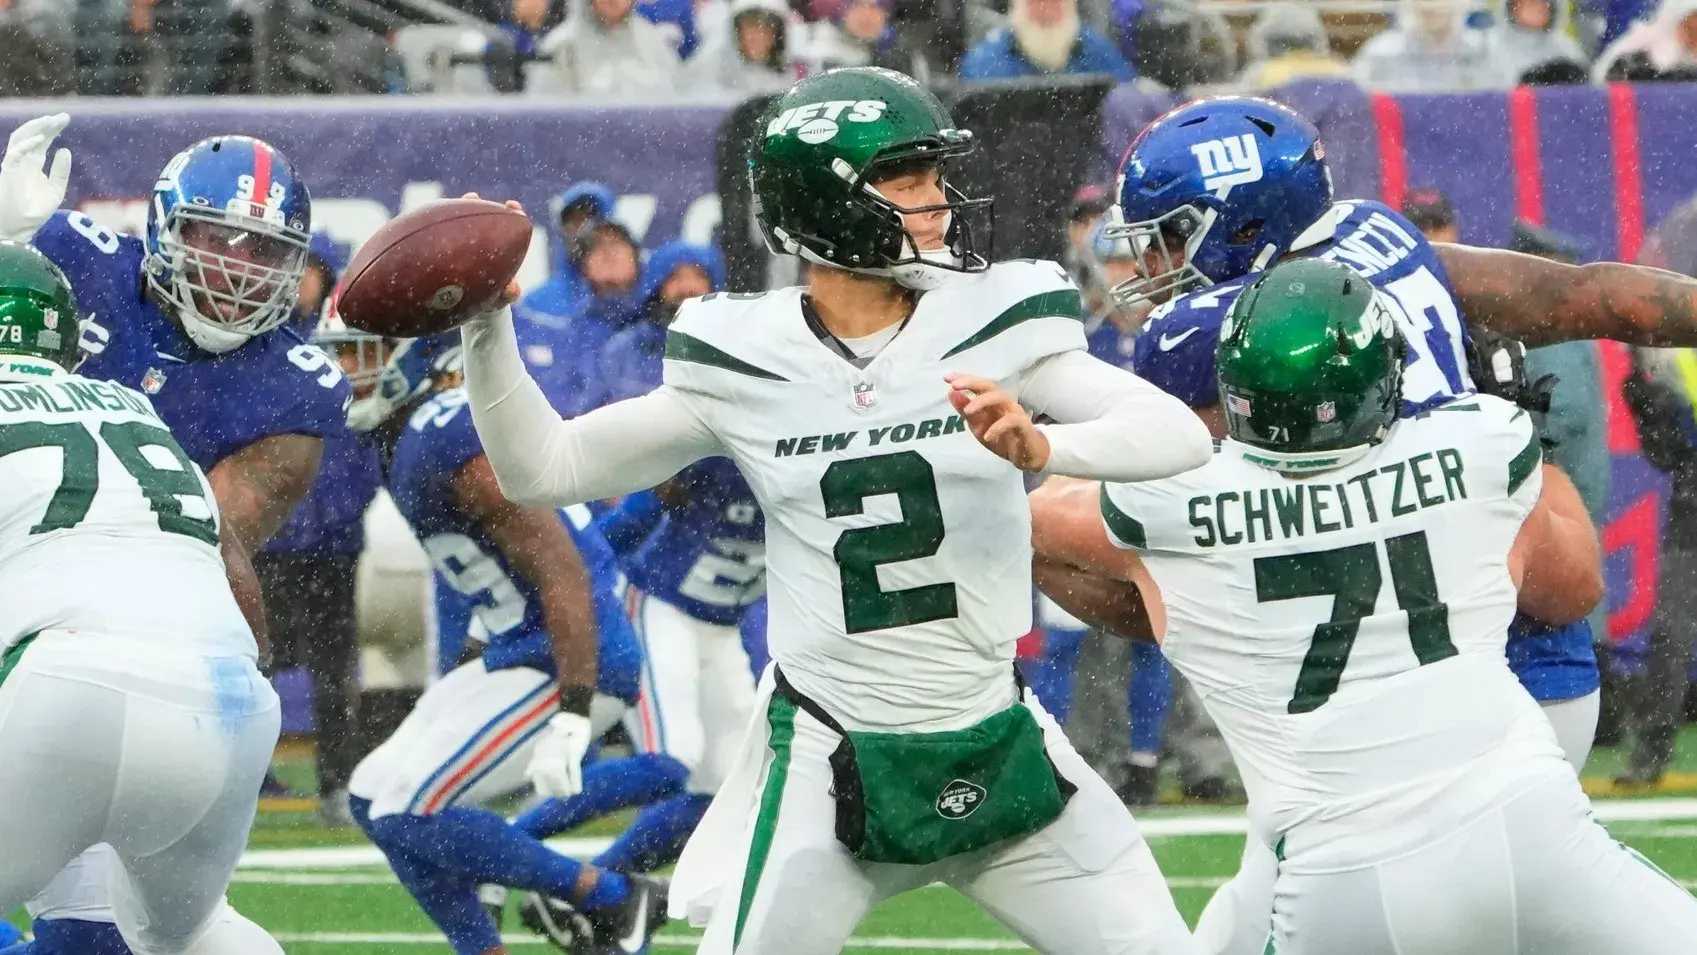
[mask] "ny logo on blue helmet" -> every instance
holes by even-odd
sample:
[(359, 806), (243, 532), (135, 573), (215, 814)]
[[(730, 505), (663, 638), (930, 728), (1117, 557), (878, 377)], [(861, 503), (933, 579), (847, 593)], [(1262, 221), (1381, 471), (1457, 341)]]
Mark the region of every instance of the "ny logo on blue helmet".
[(1317, 130), (1297, 113), (1272, 101), (1250, 97), (1220, 97), (1196, 101), (1171, 111), (1148, 126), (1132, 144), (1121, 167), (1117, 203), (1104, 235), (1128, 240), (1136, 257), (1137, 274), (1116, 286), (1114, 296), (1122, 306), (1137, 308), (1157, 304), (1195, 288), (1231, 280), (1264, 269), (1294, 247), (1302, 233), (1322, 218), (1333, 201), (1332, 184)]
[(145, 269), (152, 292), (171, 308), (194, 343), (209, 352), (227, 352), (287, 321), (294, 306), (299, 283), (306, 270), (310, 238), (310, 195), (286, 157), (268, 144), (250, 137), (224, 136), (202, 140), (173, 157), (157, 179), (147, 219)]

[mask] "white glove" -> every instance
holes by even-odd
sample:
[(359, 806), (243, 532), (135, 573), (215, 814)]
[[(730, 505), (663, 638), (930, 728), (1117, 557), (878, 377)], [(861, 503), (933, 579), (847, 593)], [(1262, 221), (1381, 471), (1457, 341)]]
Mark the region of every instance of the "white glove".
[(68, 149), (60, 148), (55, 155), (50, 169), (44, 171), (48, 149), (71, 120), (67, 113), (58, 113), (33, 119), (19, 126), (10, 136), (4, 158), (0, 162), (0, 239), (28, 242), (39, 228), (63, 205), (73, 157)]
[(582, 791), (582, 763), (592, 742), (591, 722), (587, 717), (572, 713), (562, 712), (553, 716), (538, 740), (525, 774), (538, 793), (546, 798), (567, 799)]

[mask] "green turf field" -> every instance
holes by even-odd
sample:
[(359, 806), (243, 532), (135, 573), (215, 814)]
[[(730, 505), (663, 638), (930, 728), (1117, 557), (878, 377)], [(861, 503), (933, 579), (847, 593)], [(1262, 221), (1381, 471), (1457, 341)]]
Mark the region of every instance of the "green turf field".
[[(382, 866), (359, 864), (359, 846), (350, 839), (340, 839), (346, 848), (299, 848), (256, 850), (237, 877), (229, 896), (238, 908), (274, 933), (293, 955), (447, 955), (451, 951)], [(861, 928), (851, 950), (907, 955), (1027, 950), (949, 889), (935, 887), (893, 900), (872, 914)], [(1172, 810), (1143, 814), (1154, 848), (1186, 918), (1194, 919), (1214, 888), (1236, 869), (1243, 837), (1231, 834), (1174, 834), (1170, 832), (1231, 827), (1238, 818), (1235, 813)], [(1605, 813), (1671, 817), (1614, 822), (1610, 829), (1690, 887), (1697, 887), (1697, 799), (1660, 800), (1599, 804)], [(691, 950), (690, 934), (677, 925), (663, 931), (654, 952)], [(543, 952), (540, 942), (512, 922), (508, 942), (519, 950)], [(286, 829), (268, 828), (266, 842), (289, 842)], [(572, 848), (592, 848), (587, 839)]]
[[(263, 811), (229, 897), (238, 908), (276, 935), (290, 955), (450, 955), (451, 951), (356, 831), (318, 829), (305, 802), (295, 805), (284, 802)], [(935, 887), (890, 901), (867, 918), (850, 950), (906, 955), (937, 955), (962, 952), (1028, 951), (1025, 947), (947, 888)], [(1674, 772), (1658, 792), (1597, 800), (1598, 811), (1617, 838), (1638, 849), (1689, 888), (1697, 889), (1697, 797), (1697, 727), (1685, 732)], [(1193, 921), (1215, 888), (1235, 872), (1243, 843), (1241, 816), (1236, 808), (1175, 807), (1138, 813), (1182, 912)], [(582, 832), (559, 846), (575, 855), (593, 855), (623, 823), (615, 818)], [(1599, 795), (1611, 793), (1610, 778), (1617, 768), (1618, 754), (1599, 750), (1588, 767), (1587, 788)], [(663, 929), (653, 952), (690, 952), (694, 945), (685, 926)], [(547, 951), (511, 918), (507, 940), (517, 951)], [(310, 788), (310, 768), (284, 773), (300, 789)]]

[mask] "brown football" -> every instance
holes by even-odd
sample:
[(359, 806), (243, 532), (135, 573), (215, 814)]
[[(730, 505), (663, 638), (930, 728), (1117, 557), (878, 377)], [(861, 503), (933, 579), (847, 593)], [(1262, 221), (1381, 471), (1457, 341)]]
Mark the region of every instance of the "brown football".
[(531, 222), (523, 213), (499, 203), (478, 199), (450, 199), (435, 202), (393, 219), (363, 244), (347, 269), (337, 291), (336, 307), (345, 324), (376, 334), (407, 339), (451, 330), (485, 309), (515, 277), (528, 252), (532, 234)]

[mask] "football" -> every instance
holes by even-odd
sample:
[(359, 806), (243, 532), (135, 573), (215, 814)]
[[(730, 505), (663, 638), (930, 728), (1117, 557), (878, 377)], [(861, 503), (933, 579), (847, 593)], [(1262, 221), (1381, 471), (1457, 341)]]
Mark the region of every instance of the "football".
[(411, 338), (449, 331), (484, 310), (515, 277), (529, 250), (533, 226), (525, 214), (497, 202), (465, 198), (438, 201), (393, 219), (368, 239), (352, 260), (337, 291), (336, 307), (346, 325), (389, 337)]

